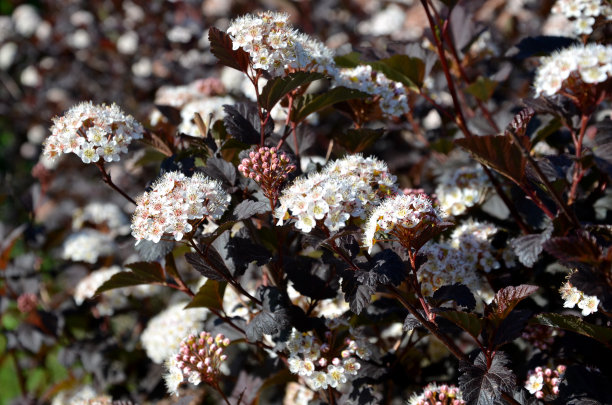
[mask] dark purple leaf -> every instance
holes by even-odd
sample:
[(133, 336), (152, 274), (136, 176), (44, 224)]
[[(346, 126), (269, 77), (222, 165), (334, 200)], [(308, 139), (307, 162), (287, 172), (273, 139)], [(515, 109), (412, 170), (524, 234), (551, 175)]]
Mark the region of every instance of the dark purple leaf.
[(544, 249), (550, 254), (560, 261), (567, 264), (583, 264), (596, 265), (601, 261), (601, 257), (602, 252), (595, 239), (587, 233), (577, 233), (571, 236), (551, 238), (544, 243)]
[[(516, 183), (520, 184), (524, 181), (526, 161), (519, 146), (515, 144), (510, 136), (504, 135), (486, 135), (482, 136), (473, 136), (469, 138), (456, 139), (455, 143), (471, 152), (475, 159), (487, 166), (492, 168)], [(524, 145), (528, 148), (528, 145)]]
[(206, 166), (202, 170), (202, 172), (212, 178), (220, 181), (227, 186), (234, 186), (236, 183), (236, 169), (233, 164), (228, 162), (223, 159), (215, 157), (212, 157), (206, 160)]
[(214, 247), (210, 246), (208, 249), (206, 261), (199, 253), (191, 252), (185, 254), (185, 258), (190, 265), (203, 276), (213, 280), (223, 282), (230, 278), (230, 273), (220, 256)]
[(165, 283), (166, 280), (162, 266), (157, 262), (136, 262), (125, 265), (125, 267), (133, 270), (116, 273), (108, 280), (96, 290), (96, 295), (113, 289), (138, 285), (144, 284), (161, 283)]
[(432, 298), (439, 307), (443, 303), (449, 301), (455, 301), (458, 305), (466, 308), (469, 310), (474, 310), (476, 303), (476, 301), (472, 293), (468, 287), (459, 283), (451, 285), (444, 285), (435, 291)]
[(543, 244), (549, 239), (553, 229), (548, 229), (541, 234), (531, 234), (518, 237), (511, 241), (512, 248), (520, 263), (527, 267), (531, 268), (538, 259), (543, 249)]
[(235, 208), (233, 212), (234, 216), (236, 220), (241, 220), (248, 219), (256, 215), (265, 213), (270, 211), (270, 204), (267, 202), (261, 202), (250, 200), (245, 200), (238, 204)]
[(522, 285), (505, 287), (497, 292), (493, 304), (493, 317), (497, 319), (502, 319), (506, 318), (519, 302), (536, 292), (539, 288), (538, 286), (523, 284)]
[(212, 54), (219, 59), (220, 63), (224, 65), (235, 69), (245, 73), (247, 72), (250, 62), (249, 55), (241, 48), (234, 50), (232, 41), (228, 34), (221, 31), (214, 27), (210, 27), (208, 35)]
[(572, 38), (557, 36), (536, 36), (534, 37), (527, 37), (523, 39), (508, 52), (507, 55), (520, 60), (535, 56), (543, 56), (548, 55), (555, 51), (568, 47), (576, 43), (576, 40)]
[(503, 392), (511, 394), (516, 384), (515, 382), (516, 378), (510, 369), (506, 367), (509, 362), (504, 353), (498, 352), (492, 360), (490, 367), (487, 368), (487, 362), (483, 353), (479, 354), (473, 365), (465, 362), (461, 362), (459, 368), (459, 384), (465, 401), (470, 404), (479, 405), (494, 405), (499, 403)]
[[(233, 106), (231, 105), (224, 105), (225, 116), (223, 122), (228, 133), (237, 140), (247, 145), (259, 144), (261, 138), (260, 129), (260, 120), (255, 106), (247, 103), (239, 103)], [(270, 134), (273, 130), (273, 120), (269, 120), (264, 129), (265, 136)]]

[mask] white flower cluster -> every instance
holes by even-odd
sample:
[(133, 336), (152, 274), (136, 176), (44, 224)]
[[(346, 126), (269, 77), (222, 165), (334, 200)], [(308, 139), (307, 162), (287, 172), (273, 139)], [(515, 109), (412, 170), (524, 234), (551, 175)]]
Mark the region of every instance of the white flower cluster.
[(566, 369), (565, 365), (559, 365), (554, 369), (538, 367), (528, 372), (528, 379), (525, 384), (525, 388), (529, 391), (529, 393), (536, 396), (536, 398), (541, 399), (548, 395), (554, 396), (558, 395), (560, 382)]
[(566, 18), (574, 20), (574, 31), (576, 35), (590, 35), (593, 31), (593, 26), (598, 16), (602, 16), (608, 21), (612, 19), (612, 7), (607, 0), (558, 0), (553, 7), (551, 12), (564, 15)]
[(379, 203), (382, 196), (396, 192), (395, 177), (389, 173), (385, 163), (372, 157), (365, 158), (360, 155), (354, 155), (329, 163), (321, 172), (313, 173), (304, 178), (299, 178), (284, 190), (279, 200), (281, 205), (274, 211), (274, 216), (279, 219), (277, 225), (281, 225), (292, 216), (296, 218), (295, 227), (308, 234), (318, 223), (326, 227), (328, 231), (333, 233), (344, 227), (351, 217), (357, 217), (365, 219), (367, 210)]
[(382, 73), (373, 71), (371, 66), (367, 65), (360, 65), (354, 68), (347, 68), (339, 69), (334, 77), (334, 85), (341, 86), (358, 90), (380, 98), (379, 103), (381, 110), (385, 115), (392, 116), (401, 116), (409, 111), (407, 93), (402, 83), (391, 80)]
[(91, 102), (84, 102), (69, 109), (63, 116), (54, 118), (50, 136), (44, 142), (44, 156), (49, 159), (53, 159), (62, 154), (73, 153), (79, 156), (84, 163), (98, 162), (102, 157), (105, 162), (120, 161), (119, 153), (127, 153), (127, 147), (133, 140), (142, 138), (144, 134), (144, 128), (130, 115), (126, 115), (115, 103), (110, 106), (104, 105), (95, 105)]
[(193, 228), (189, 221), (200, 219), (208, 216), (214, 219), (220, 218), (228, 207), (231, 198), (222, 188), (220, 183), (199, 173), (194, 174), (191, 178), (180, 172), (166, 172), (153, 186), (151, 191), (145, 193), (137, 198), (137, 206), (132, 219), (132, 234), (137, 240), (136, 244), (145, 239), (158, 243), (164, 234), (170, 234), (177, 241), (182, 239), (184, 234), (190, 232)]
[(408, 400), (408, 405), (464, 405), (465, 401), (463, 400), (462, 393), (458, 388), (453, 385), (445, 385), (447, 384), (438, 385), (435, 383), (431, 383), (424, 387), (423, 392), (419, 395), (414, 395)]
[(285, 405), (308, 405), (313, 398), (314, 400), (314, 392), (307, 387), (303, 385), (296, 382), (289, 382), (286, 387), (285, 394), (282, 404)]
[(207, 128), (214, 122), (223, 118), (225, 114), (223, 109), (223, 105), (234, 105), (235, 101), (232, 97), (228, 96), (213, 96), (202, 99), (198, 99), (190, 102), (183, 106), (180, 113), (182, 121), (178, 127), (178, 131), (188, 135), (200, 137), (205, 137), (207, 134), (201, 134), (199, 129), (195, 122), (195, 113), (199, 113)]
[(448, 176), (444, 176), (439, 179), (439, 183), (436, 189), (437, 198), (440, 203), (440, 209), (447, 214), (455, 216), (460, 215), (466, 212), (468, 208), (482, 202), (491, 188), (489, 180), (480, 166), (462, 167), (454, 171)]
[(130, 223), (128, 218), (118, 206), (112, 203), (105, 203), (93, 202), (81, 209), (77, 209), (73, 214), (72, 225), (73, 230), (81, 229), (87, 224), (91, 224), (95, 226), (100, 226), (107, 229), (111, 233), (124, 235), (130, 233)]
[(70, 390), (62, 391), (55, 396), (51, 402), (51, 405), (113, 405), (113, 399), (111, 396), (100, 394), (90, 386), (80, 386)]
[(379, 104), (383, 113), (389, 116), (401, 116), (409, 110), (406, 91), (402, 83), (388, 79), (384, 74), (373, 71), (370, 65), (363, 65), (353, 68), (338, 68), (334, 60), (334, 52), (319, 41), (294, 29), (289, 22), (287, 14), (266, 11), (257, 15), (246, 15), (233, 21), (227, 31), (232, 39), (234, 49), (241, 48), (249, 54), (254, 68), (265, 70), (276, 78), (292, 71), (314, 71), (324, 73), (332, 77), (334, 86), (342, 86), (362, 91), (379, 98)]
[[(337, 388), (342, 384), (355, 378), (361, 366), (356, 357), (365, 360), (369, 359), (371, 353), (363, 339), (354, 339), (347, 338), (344, 342), (345, 346), (338, 348), (332, 347), (333, 339), (333, 332), (329, 331), (325, 335), (330, 343), (323, 343), (310, 333), (300, 333), (294, 329), (289, 339), (285, 344), (285, 348), (289, 351), (288, 363), (290, 372), (303, 377), (308, 386), (314, 390), (333, 388)], [(341, 323), (347, 327), (348, 323), (336, 319), (328, 321), (328, 325), (338, 327)], [(354, 332), (350, 327), (350, 333)]]
[(612, 75), (612, 45), (588, 44), (586, 45), (577, 45), (561, 50), (541, 59), (542, 64), (537, 70), (534, 84), (536, 97), (542, 95), (551, 96), (557, 93), (563, 88), (581, 89), (586, 85), (606, 82)]
[[(101, 301), (96, 306), (98, 313), (102, 316), (108, 316), (113, 315), (115, 309), (119, 309), (125, 307), (128, 303), (128, 296), (130, 295), (136, 298), (142, 298), (150, 296), (159, 291), (159, 286), (146, 284), (137, 286), (115, 289), (103, 293)], [(102, 268), (93, 272), (81, 280), (77, 285), (74, 292), (74, 299), (77, 305), (81, 305), (85, 300), (93, 298), (97, 289), (107, 281), (114, 275), (122, 271), (122, 268), (118, 266), (113, 266), (106, 268)]]
[(110, 256), (115, 252), (116, 246), (111, 236), (93, 229), (86, 228), (70, 235), (65, 241), (63, 247), (62, 258), (66, 260), (79, 261), (90, 263), (95, 263), (99, 257)]
[(333, 58), (333, 52), (317, 40), (294, 29), (290, 23), (288, 14), (267, 11), (255, 15), (249, 14), (238, 18), (232, 21), (227, 31), (233, 42), (233, 49), (241, 48), (249, 54), (254, 68), (265, 70), (275, 77), (283, 76), (289, 70), (300, 70), (326, 72), (335, 69)]
[(182, 302), (174, 304), (150, 320), (147, 326), (141, 336), (141, 343), (147, 354), (150, 359), (157, 364), (161, 364), (172, 356), (176, 354), (184, 337), (189, 335), (195, 333), (202, 329), (204, 321), (208, 313), (207, 308), (194, 308), (184, 309), (186, 303)]
[(573, 308), (576, 306), (582, 310), (582, 315), (586, 316), (598, 311), (599, 299), (595, 296), (587, 295), (575, 287), (569, 282), (564, 283), (560, 289), (561, 296), (564, 301), (564, 308)]
[(416, 236), (415, 232), (419, 232), (428, 227), (435, 226), (443, 222), (442, 215), (437, 208), (434, 207), (431, 200), (424, 194), (412, 194), (408, 195), (396, 195), (387, 199), (381, 204), (373, 210), (364, 228), (364, 235), (363, 242), (370, 252), (376, 242), (390, 239), (392, 237), (404, 246), (410, 245), (411, 239)]
[(420, 251), (427, 256), (428, 260), (420, 267), (417, 275), (423, 295), (430, 296), (442, 286), (456, 283), (460, 283), (465, 285), (487, 302), (493, 298), (492, 292), (487, 283), (482, 280), (477, 271), (487, 273), (501, 266), (496, 256), (501, 256), (507, 265), (511, 265), (514, 258), (507, 256), (512, 253), (511, 249), (506, 249), (501, 252), (494, 251), (489, 240), (498, 230), (494, 225), (484, 222), (474, 222), (470, 221), (457, 227), (451, 235), (451, 239), (438, 242), (429, 242)]

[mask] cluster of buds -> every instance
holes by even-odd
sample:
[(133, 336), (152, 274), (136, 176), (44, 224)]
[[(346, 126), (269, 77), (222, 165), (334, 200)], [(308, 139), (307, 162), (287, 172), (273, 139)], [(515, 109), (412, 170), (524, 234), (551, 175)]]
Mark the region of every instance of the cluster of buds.
[(431, 383), (426, 386), (421, 394), (417, 396), (413, 396), (408, 403), (410, 405), (463, 405), (466, 403), (462, 398), (461, 390), (453, 385), (438, 385), (434, 383)]
[(554, 342), (554, 338), (556, 333), (555, 329), (542, 325), (527, 325), (522, 334), (522, 338), (530, 343), (535, 347), (543, 351), (549, 348)]
[(559, 384), (566, 369), (565, 365), (559, 365), (554, 369), (538, 367), (528, 372), (528, 379), (525, 384), (525, 387), (531, 394), (536, 396), (536, 398), (541, 399), (547, 396), (556, 396), (559, 392)]
[(168, 360), (166, 364), (168, 372), (165, 377), (167, 387), (169, 392), (178, 395), (178, 387), (186, 380), (190, 383), (197, 385), (203, 382), (214, 387), (218, 387), (218, 380), (220, 372), (220, 366), (227, 357), (223, 352), (230, 343), (229, 339), (220, 334), (213, 338), (209, 332), (202, 331), (199, 335), (190, 335), (181, 342), (179, 352)]
[(32, 293), (24, 293), (18, 297), (17, 302), (18, 308), (20, 312), (26, 314), (31, 312), (36, 309), (38, 303), (38, 299), (36, 295)]
[(287, 179), (289, 174), (296, 170), (296, 166), (292, 164), (289, 156), (273, 147), (261, 147), (250, 152), (248, 158), (244, 158), (238, 168), (243, 175), (255, 181), (261, 188), (264, 195), (270, 199), (275, 200), (278, 198), (280, 187)]
[(566, 282), (560, 289), (561, 296), (564, 301), (564, 308), (573, 308), (577, 305), (582, 311), (582, 315), (586, 316), (596, 312), (599, 304), (599, 300), (596, 296), (592, 296), (585, 294), (570, 283), (570, 282)]

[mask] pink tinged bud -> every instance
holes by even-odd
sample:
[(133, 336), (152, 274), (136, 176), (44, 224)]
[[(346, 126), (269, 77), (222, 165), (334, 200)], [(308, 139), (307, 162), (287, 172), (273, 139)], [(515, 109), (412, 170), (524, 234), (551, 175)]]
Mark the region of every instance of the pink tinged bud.
[(253, 170), (258, 171), (259, 171), (260, 167), (259, 164), (254, 164), (253, 166)]
[(177, 363), (177, 367), (180, 369), (184, 368), (185, 367), (185, 363), (182, 361), (178, 361)]
[(249, 178), (254, 179), (256, 178), (257, 174), (253, 172), (252, 171), (249, 175)]
[(225, 361), (227, 359), (227, 355), (224, 354), (219, 357), (220, 359), (220, 361)]
[(552, 372), (552, 370), (548, 368), (547, 368), (544, 373), (547, 376), (551, 376)]
[(207, 339), (207, 343), (208, 345), (212, 345), (214, 343), (214, 339), (213, 338), (209, 336)]
[(334, 366), (338, 366), (341, 362), (341, 360), (339, 358), (335, 357), (332, 359), (332, 363)]
[(261, 180), (261, 176), (259, 175), (258, 175), (255, 177), (255, 181), (258, 182), (262, 181)]
[(440, 401), (436, 401), (436, 405), (442, 405), (444, 404)]
[(272, 171), (276, 171), (277, 169), (277, 163), (273, 163), (270, 168)]
[(223, 349), (222, 348), (218, 348), (215, 352), (216, 357), (217, 356), (219, 356), (223, 353)]
[(249, 156), (252, 160), (255, 156), (255, 153), (256, 152), (252, 151), (249, 153)]
[(204, 346), (205, 342), (205, 338), (200, 338), (198, 341), (198, 346)]
[(217, 345), (214, 343), (210, 345), (210, 352), (214, 352), (217, 348)]
[(269, 149), (270, 153), (276, 153), (277, 151), (278, 150), (274, 147), (272, 147)]
[(238, 170), (242, 173), (244, 173), (246, 171), (245, 167), (241, 164), (238, 166)]
[(243, 166), (248, 167), (250, 163), (250, 160), (246, 158), (242, 160), (241, 163)]
[(552, 388), (552, 390), (553, 394), (558, 395), (559, 391), (559, 387), (556, 386)]
[(190, 357), (190, 356), (186, 354), (182, 356), (182, 360), (185, 362), (188, 362)]
[(264, 169), (263, 173), (264, 175), (268, 175), (270, 174), (270, 170), (266, 168), (267, 169)]
[(200, 360), (197, 364), (197, 368), (200, 370), (204, 369), (205, 366), (203, 362), (201, 361)]
[(424, 393), (425, 398), (431, 398), (432, 394), (432, 392), (428, 390), (425, 390)]
[(346, 350), (343, 350), (341, 353), (341, 357), (346, 359), (347, 358), (351, 355), (350, 351)]
[(564, 373), (566, 369), (566, 366), (562, 365), (559, 365), (557, 368), (558, 372), (560, 373)]
[(208, 357), (207, 356), (204, 360), (204, 364), (207, 366), (210, 366), (211, 364), (212, 363), (210, 358)]
[(441, 392), (438, 397), (438, 399), (443, 400), (447, 397), (446, 396), (443, 392)]
[(203, 348), (202, 348), (198, 350), (198, 355), (201, 356), (205, 356), (206, 354), (206, 350)]
[(259, 160), (261, 157), (260, 153), (255, 153), (254, 157), (252, 158), (255, 160)]
[(258, 154), (262, 154), (266, 153), (266, 149), (265, 147), (261, 147), (262, 148), (259, 148), (258, 152), (260, 153)]
[(324, 367), (327, 365), (327, 359), (323, 358), (320, 358), (318, 361), (319, 366)]
[(535, 368), (535, 371), (536, 373), (541, 372), (543, 371), (542, 367), (539, 366)]
[(214, 370), (212, 367), (207, 367), (206, 372), (208, 374), (213, 374)]
[(559, 383), (559, 379), (558, 378), (554, 378), (552, 379), (551, 380), (551, 384), (555, 386)]
[(194, 356), (190, 356), (189, 361), (191, 363), (195, 363), (197, 360), (198, 359)]
[(230, 343), (230, 339), (229, 338), (225, 338), (223, 341), (223, 345), (227, 347), (227, 345), (228, 347)]
[(535, 394), (536, 398), (540, 399), (544, 397), (544, 395), (542, 391), (537, 391)]
[(188, 375), (191, 371), (191, 370), (188, 366), (184, 366), (182, 370), (183, 370), (183, 374), (186, 375)]

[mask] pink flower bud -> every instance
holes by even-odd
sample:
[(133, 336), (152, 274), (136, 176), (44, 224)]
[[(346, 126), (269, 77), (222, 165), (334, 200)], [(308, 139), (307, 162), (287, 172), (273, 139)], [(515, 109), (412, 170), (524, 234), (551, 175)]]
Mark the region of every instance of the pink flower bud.
[(319, 366), (321, 367), (325, 367), (327, 364), (327, 359), (325, 358), (320, 358), (318, 361)]
[(207, 357), (204, 359), (204, 363), (206, 366), (210, 366), (211, 362), (211, 358)]
[(206, 350), (203, 348), (202, 348), (198, 350), (198, 355), (201, 356), (205, 356), (206, 354)]
[(206, 370), (206, 373), (209, 374), (213, 374), (214, 370), (212, 367), (208, 367)]
[(252, 151), (249, 153), (249, 156), (252, 160), (255, 156), (255, 153), (256, 152)]
[(339, 358), (335, 357), (332, 360), (332, 364), (335, 366), (337, 366), (341, 364), (341, 360)]
[(216, 357), (217, 356), (219, 356), (223, 353), (223, 349), (219, 347), (215, 352)]
[(227, 355), (224, 354), (220, 356), (220, 361), (225, 361), (227, 359)]
[(444, 400), (446, 397), (445, 393), (444, 392), (440, 392), (442, 393), (439, 393), (438, 397), (440, 400)]
[(223, 345), (227, 347), (228, 345), (229, 347), (230, 342), (229, 338), (225, 338), (223, 341)]
[(554, 395), (558, 395), (559, 393), (559, 387), (555, 386), (552, 389), (552, 391)]
[(537, 391), (535, 394), (536, 398), (540, 399), (544, 397), (544, 393), (541, 391)]
[(203, 362), (201, 361), (198, 362), (196, 367), (201, 370), (204, 369), (205, 366)]

